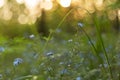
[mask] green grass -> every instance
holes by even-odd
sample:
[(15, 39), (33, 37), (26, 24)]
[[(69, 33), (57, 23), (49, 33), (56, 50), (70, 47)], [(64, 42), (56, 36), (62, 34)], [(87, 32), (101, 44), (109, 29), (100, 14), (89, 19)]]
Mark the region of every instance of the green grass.
[[(27, 79), (30, 80), (34, 80), (33, 78), (37, 78), (36, 80), (45, 80), (49, 78), (53, 80), (73, 80), (77, 78), (78, 77), (82, 78), (84, 80), (89, 80), (108, 79), (110, 75), (109, 71), (107, 71), (108, 67), (108, 65), (104, 62), (106, 62), (104, 56), (103, 58), (103, 53), (99, 53), (99, 56), (100, 54), (102, 58), (104, 63), (103, 64), (105, 67), (105, 69), (102, 68), (101, 65), (98, 60), (98, 56), (97, 58), (96, 55), (92, 54), (94, 53), (93, 48), (91, 48), (91, 44), (89, 44), (89, 40), (87, 40), (86, 36), (80, 32), (79, 31), (78, 35), (68, 36), (70, 35), (64, 34), (65, 39), (64, 37), (61, 41), (56, 40), (58, 39), (53, 39), (49, 40), (48, 44), (44, 50), (44, 52), (42, 49), (43, 47), (46, 43), (41, 40), (37, 39), (36, 38), (32, 40), (30, 39), (22, 39), (18, 37), (18, 38), (11, 40), (7, 39), (4, 43), (4, 40), (1, 45), (5, 48), (5, 52), (1, 52), (0, 59), (0, 74), (2, 75), (2, 79), (5, 80), (9, 79), (14, 80), (23, 80)], [(119, 68), (118, 61), (119, 63), (119, 58), (117, 58), (117, 55), (119, 55), (115, 49), (115, 47), (119, 47), (119, 46), (116, 41), (118, 39), (113, 34), (109, 34), (109, 36), (106, 34), (103, 35), (108, 37), (103, 37), (104, 42), (107, 42), (104, 44), (108, 50), (109, 54), (108, 55), (109, 60), (111, 64), (113, 76), (114, 76), (113, 80), (119, 80), (117, 75), (119, 74)], [(23, 59), (23, 63), (20, 64), (16, 66), (13, 65), (13, 62), (15, 58), (19, 58)], [(39, 56), (39, 62), (36, 60), (38, 60), (36, 56), (39, 54), (42, 56)], [(90, 37), (92, 37), (91, 34)], [(51, 55), (48, 54), (51, 53)], [(38, 53), (41, 52), (43, 53)]]
[[(49, 36), (47, 37), (42, 37), (42, 39), (37, 35), (34, 36), (36, 37), (30, 38), (30, 35), (27, 35), (27, 37), (16, 37), (12, 39), (1, 36), (0, 39), (0, 80), (111, 80), (120, 80), (119, 55), (120, 49), (119, 51), (120, 45), (119, 47), (120, 42), (119, 40), (120, 38), (119, 33), (117, 34), (113, 32), (101, 32), (100, 29), (102, 23), (99, 20), (99, 18), (95, 17), (92, 18), (94, 23), (95, 28), (94, 26), (88, 27), (86, 24), (88, 23), (83, 21), (84, 26), (80, 28), (77, 24), (78, 22), (76, 21), (76, 26), (75, 24), (76, 29), (76, 33), (72, 35), (66, 32), (62, 31), (58, 34), (59, 33), (55, 31), (61, 28), (61, 26), (67, 17), (69, 17), (70, 13), (74, 11), (74, 9), (71, 9), (65, 16), (58, 25), (55, 30), (51, 30)], [(15, 66), (15, 58), (19, 58), (23, 60), (24, 61), (18, 61)], [(89, 28), (92, 28), (90, 32)], [(94, 32), (94, 35), (90, 34)], [(92, 31), (93, 29), (96, 31)]]

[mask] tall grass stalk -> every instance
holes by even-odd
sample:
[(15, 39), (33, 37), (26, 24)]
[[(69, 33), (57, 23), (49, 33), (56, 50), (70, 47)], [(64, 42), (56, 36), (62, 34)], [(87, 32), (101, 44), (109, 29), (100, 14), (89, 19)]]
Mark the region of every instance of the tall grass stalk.
[(55, 32), (62, 24), (69, 15), (74, 9), (71, 9), (63, 18), (57, 26), (55, 30), (51, 30), (49, 35), (47, 39), (46, 38), (47, 41), (44, 46), (42, 50), (44, 51), (46, 47), (48, 44), (48, 43), (50, 40), (53, 34), (54, 32), (55, 34)]
[[(55, 34), (55, 32), (62, 24), (69, 15), (71, 13), (75, 10), (78, 9), (82, 9), (86, 11), (91, 17), (93, 15), (86, 9), (81, 7), (77, 7), (72, 9), (63, 17), (63, 18), (57, 26), (55, 30), (51, 31), (49, 35), (46, 39), (47, 40), (40, 53), (43, 52), (48, 44), (53, 34), (54, 32)], [(101, 33), (99, 29), (99, 26), (94, 17), (93, 18), (97, 32), (97, 35), (101, 44), (102, 48), (103, 48), (103, 52), (107, 63), (110, 75), (111, 79), (113, 80), (112, 69), (111, 70), (111, 65), (108, 58), (107, 52), (106, 52), (104, 44), (102, 38)], [(90, 42), (90, 43), (94, 50), (96, 54), (99, 59), (100, 63), (101, 61), (101, 57), (99, 56), (97, 51), (89, 36), (85, 31), (83, 28), (81, 28), (87, 37)], [(40, 54), (39, 55), (38, 59), (39, 58), (40, 58)], [(40, 60), (38, 60), (38, 61), (39, 61)], [(103, 64), (102, 63), (102, 65), (103, 65)]]
[[(38, 55), (38, 58), (37, 63), (39, 63), (39, 62), (41, 58), (39, 57), (43, 57), (39, 54), (42, 53), (43, 53), (47, 46), (53, 35), (54, 32), (55, 34), (55, 32), (59, 27), (60, 29), (60, 27), (65, 20), (74, 9), (71, 9), (63, 18), (57, 26), (55, 30), (51, 30), (49, 36), (45, 38), (46, 40), (46, 42), (41, 50)], [(62, 80), (62, 76), (60, 77), (61, 79)], [(53, 75), (50, 73), (49, 71), (50, 75)], [(38, 64), (38, 65), (39, 65), (40, 64)]]
[[(80, 26), (80, 28), (88, 39), (95, 53), (95, 56), (98, 57), (98, 60), (101, 65), (102, 63), (102, 66), (104, 69), (103, 65), (103, 61), (99, 54), (98, 53), (97, 49), (96, 48), (91, 39), (85, 30)], [(79, 25), (78, 24), (78, 26), (79, 26)]]
[(25, 80), (27, 78), (32, 78), (34, 76), (32, 75), (26, 75), (28, 76), (24, 76), (13, 79), (16, 80), (23, 80), (24, 79)]
[(95, 20), (97, 19), (93, 17), (94, 22), (96, 27), (97, 32), (97, 36), (98, 36), (100, 42), (103, 49), (103, 52), (107, 63), (110, 74), (112, 80), (113, 80), (113, 76), (110, 62), (109, 63), (109, 59), (105, 48), (103, 40), (101, 34), (99, 27), (100, 27), (97, 20)]
[[(109, 61), (108, 57), (104, 44), (101, 34), (99, 27), (101, 26), (98, 25), (98, 21), (97, 23), (95, 16), (93, 16), (92, 15), (89, 11), (87, 9), (79, 7), (81, 9), (85, 10), (91, 17), (92, 16), (94, 22), (95, 24), (96, 29), (97, 31), (97, 35), (99, 39), (101, 46), (102, 46), (104, 55), (107, 63), (110, 75), (111, 79), (112, 80), (113, 80), (113, 76), (110, 62)], [(87, 34), (83, 28), (81, 28), (84, 32), (91, 44), (95, 51), (96, 53), (97, 51), (89, 36)], [(97, 53), (95, 54), (99, 57), (97, 54)]]
[[(97, 31), (97, 35), (99, 39), (101, 46), (102, 46), (104, 55), (107, 63), (110, 75), (111, 79), (112, 80), (113, 80), (113, 76), (110, 62), (109, 61), (108, 57), (104, 44), (101, 34), (99, 27), (101, 26), (98, 25), (98, 21), (97, 23), (95, 16), (93, 16), (92, 15), (89, 11), (87, 9), (79, 7), (81, 9), (85, 10), (91, 17), (92, 16), (94, 22), (95, 24), (96, 29)], [(87, 34), (83, 28), (81, 28), (84, 32), (91, 44), (95, 51), (96, 53), (97, 51), (89, 36)], [(97, 53), (95, 54), (99, 57), (97, 54)]]

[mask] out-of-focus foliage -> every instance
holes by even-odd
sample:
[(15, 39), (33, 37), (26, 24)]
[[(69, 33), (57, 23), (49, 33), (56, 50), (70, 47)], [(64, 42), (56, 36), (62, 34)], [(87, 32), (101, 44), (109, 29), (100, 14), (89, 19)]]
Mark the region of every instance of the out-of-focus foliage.
[(113, 9), (120, 9), (120, 1), (118, 0), (116, 2), (108, 6), (111, 7)]

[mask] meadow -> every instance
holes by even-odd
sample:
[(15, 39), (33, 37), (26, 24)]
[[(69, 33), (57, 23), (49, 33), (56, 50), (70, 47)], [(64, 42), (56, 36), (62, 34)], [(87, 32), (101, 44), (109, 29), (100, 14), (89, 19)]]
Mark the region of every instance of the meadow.
[[(47, 36), (41, 36), (41, 35), (37, 33), (36, 29), (34, 29), (30, 27), (29, 28), (23, 27), (26, 29), (18, 28), (15, 24), (11, 24), (11, 26), (15, 26), (10, 32), (6, 33), (7, 31), (8, 30), (2, 27), (0, 31), (5, 30), (0, 35), (0, 80), (120, 80), (120, 47), (120, 35), (119, 31), (120, 31), (118, 24), (118, 30), (112, 22), (108, 17), (106, 13), (107, 11), (91, 13), (87, 10), (80, 7), (78, 7), (68, 11), (64, 16), (64, 17), (55, 16), (54, 15), (54, 20), (51, 21), (47, 23), (49, 25), (54, 27), (50, 28), (49, 29), (49, 35)], [(87, 16), (83, 19), (74, 19), (72, 15), (72, 12), (76, 11), (76, 9), (81, 9), (87, 12)], [(21, 26), (27, 26), (25, 25), (18, 25)], [(61, 20), (56, 20), (55, 18), (59, 19)], [(31, 25), (35, 28), (35, 25)], [(19, 29), (21, 29), (21, 32), (19, 32)], [(77, 14), (78, 18), (79, 14)], [(2, 25), (4, 24), (0, 25), (0, 26), (4, 26)]]

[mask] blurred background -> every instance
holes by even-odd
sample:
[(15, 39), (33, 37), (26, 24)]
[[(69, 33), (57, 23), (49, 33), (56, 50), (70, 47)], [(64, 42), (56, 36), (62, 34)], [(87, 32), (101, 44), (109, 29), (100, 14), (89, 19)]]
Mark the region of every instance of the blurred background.
[[(92, 21), (91, 16), (95, 17), (100, 23), (101, 28), (100, 26), (102, 32), (107, 32), (105, 31), (111, 32), (111, 31), (116, 33), (119, 32), (120, 22), (120, 1), (118, 0), (0, 0), (0, 34), (1, 36), (5, 36), (11, 38), (13, 38), (17, 36), (23, 36), (31, 34), (39, 34), (43, 36), (48, 36), (50, 30), (55, 29), (56, 27), (65, 15), (72, 9), (78, 7), (82, 7), (71, 12), (64, 22), (61, 26), (61, 28), (57, 30), (58, 32), (62, 31), (68, 34), (74, 34), (76, 31), (76, 26), (78, 22), (82, 22), (88, 29), (88, 31), (94, 28), (94, 21)], [(90, 16), (86, 10), (88, 10), (91, 14)]]

